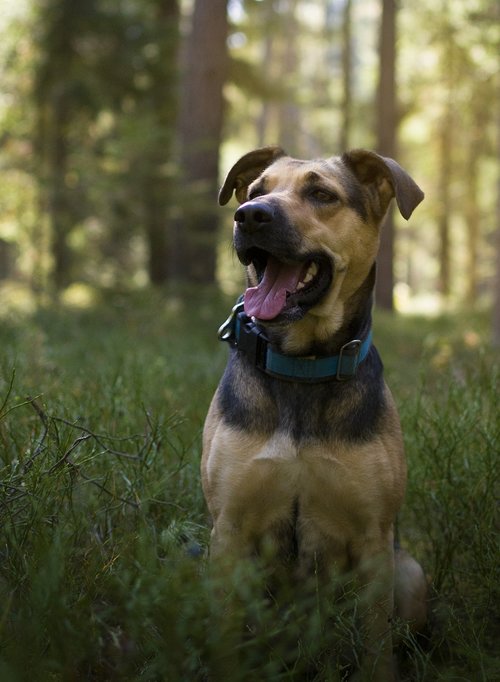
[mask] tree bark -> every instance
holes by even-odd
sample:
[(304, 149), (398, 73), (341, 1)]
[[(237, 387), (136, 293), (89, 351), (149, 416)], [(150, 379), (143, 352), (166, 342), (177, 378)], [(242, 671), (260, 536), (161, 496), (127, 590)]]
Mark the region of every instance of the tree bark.
[(52, 109), (49, 126), (49, 158), (48, 165), (49, 191), (48, 210), (51, 227), (51, 247), (53, 262), (52, 276), (55, 288), (58, 292), (70, 284), (71, 253), (67, 240), (72, 227), (72, 217), (70, 209), (71, 204), (66, 183), (68, 168), (68, 137), (70, 117), (69, 112), (69, 104), (64, 84), (60, 83), (53, 88), (53, 95), (51, 99)]
[[(382, 0), (382, 14), (379, 45), (379, 81), (377, 95), (377, 149), (379, 153), (392, 158), (396, 157), (396, 131), (398, 122), (397, 118), (395, 85), (396, 49), (396, 22), (397, 8), (395, 0)], [(381, 240), (378, 259), (378, 273), (376, 291), (376, 302), (381, 308), (392, 311), (394, 307), (393, 299), (394, 279), (393, 265), (394, 259), (394, 220), (392, 206), (386, 217), (381, 233)]]
[(295, 85), (297, 78), (298, 61), (297, 42), (298, 28), (296, 16), (296, 0), (289, 0), (288, 9), (284, 17), (283, 38), (283, 52), (281, 62), (282, 67), (281, 82), (285, 83), (286, 100), (280, 104), (278, 110), (279, 132), (279, 143), (290, 155), (300, 155), (299, 144), (300, 122), (300, 114), (295, 93)]
[(9, 278), (11, 274), (11, 246), (8, 242), (1, 238), (0, 239), (0, 280), (3, 280)]
[(349, 149), (350, 137), (350, 129), (352, 110), (352, 29), (352, 0), (345, 0), (342, 24), (342, 79), (343, 83), (342, 106), (342, 123), (339, 143), (341, 152)]
[(449, 219), (451, 208), (450, 182), (452, 163), (451, 157), (452, 151), (452, 143), (451, 134), (452, 126), (451, 105), (447, 104), (447, 111), (441, 124), (440, 141), (439, 178), (438, 182), (439, 190), (438, 230), (439, 238), (439, 269), (438, 288), (441, 295), (444, 299), (448, 299), (450, 292), (450, 234)]
[[(500, 169), (497, 165), (496, 209), (496, 219), (495, 242), (496, 256), (494, 282), (493, 283), (493, 303), (492, 326), (492, 342), (494, 347), (500, 348)], [(496, 81), (497, 100), (496, 129), (497, 159), (500, 158), (500, 76), (497, 72)], [(500, 9), (497, 5), (497, 14), (500, 15)]]
[(216, 205), (219, 170), (219, 150), (222, 137), (223, 115), (223, 87), (226, 79), (228, 62), (227, 45), (227, 0), (196, 0), (193, 11), (191, 31), (187, 45), (185, 72), (183, 82), (180, 129), (181, 143), (181, 166), (183, 205), (183, 219), (177, 223), (175, 246), (172, 262), (173, 275), (177, 279), (206, 284), (215, 282), (216, 272), (216, 242), (218, 227), (218, 213)]
[(67, 182), (69, 167), (69, 132), (72, 119), (75, 114), (75, 96), (71, 91), (73, 84), (71, 75), (74, 59), (72, 42), (79, 27), (79, 14), (71, 0), (49, 3), (44, 11), (41, 31), (43, 55), (35, 70), (34, 93), (36, 116), (35, 150), (41, 203), (47, 212), (50, 235), (50, 254), (52, 259), (51, 284), (57, 292), (71, 282), (71, 251), (67, 241), (73, 225), (72, 203)]
[(467, 305), (473, 308), (477, 301), (478, 279), (478, 259), (480, 232), (480, 220), (478, 194), (479, 150), (479, 140), (477, 135), (473, 131), (471, 140), (469, 143), (468, 158), (465, 173), (467, 190), (465, 200), (465, 212), (467, 247), (467, 263), (466, 276), (467, 280), (465, 298)]
[[(440, 122), (439, 137), (439, 169), (438, 186), (439, 206), (438, 211), (439, 265), (438, 289), (444, 301), (449, 298), (451, 290), (450, 218), (452, 207), (451, 186), (453, 171), (453, 143), (454, 121), (454, 107), (453, 94), (455, 86), (454, 78), (455, 70), (455, 56), (454, 35), (449, 28), (444, 39), (442, 59), (441, 61), (444, 80), (444, 108)], [(449, 12), (446, 4), (445, 11)]]
[[(272, 22), (274, 15), (274, 8), (272, 3), (269, 3), (264, 7), (266, 22), (263, 49), (261, 65), (262, 70), (268, 73), (274, 61), (275, 32), (272, 28)], [(272, 105), (267, 98), (263, 98), (261, 107), (261, 111), (256, 123), (257, 131), (257, 146), (260, 147), (266, 144), (272, 109)]]
[(143, 186), (144, 209), (146, 240), (148, 248), (148, 270), (150, 283), (160, 285), (166, 282), (170, 276), (169, 259), (170, 245), (167, 232), (167, 212), (173, 190), (171, 178), (167, 177), (164, 169), (171, 150), (172, 133), (174, 129), (177, 111), (176, 103), (177, 97), (177, 60), (179, 17), (178, 0), (157, 0), (156, 17), (159, 33), (159, 63), (154, 75), (154, 83), (152, 89), (152, 110), (157, 129), (157, 135), (147, 151), (147, 156), (144, 160), (148, 168)]

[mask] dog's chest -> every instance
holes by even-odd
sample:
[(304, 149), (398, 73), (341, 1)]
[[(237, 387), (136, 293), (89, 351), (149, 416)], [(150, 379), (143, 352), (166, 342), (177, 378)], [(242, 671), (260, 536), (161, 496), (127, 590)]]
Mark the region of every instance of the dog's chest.
[[(312, 441), (324, 441), (339, 440), (357, 442), (369, 440), (376, 432), (380, 415), (384, 410), (383, 383), (379, 356), (374, 356), (370, 361), (366, 361), (363, 370), (363, 377), (359, 376), (348, 382), (329, 382), (309, 385), (273, 379), (254, 369), (249, 368), (233, 356), (219, 388), (219, 401), (222, 414), (228, 424), (252, 433), (264, 434), (271, 438), (275, 433), (280, 433), (284, 446), (289, 438), (298, 445)], [(281, 448), (288, 452), (291, 448)]]
[(308, 528), (308, 537), (318, 537), (318, 545), (326, 538), (336, 536), (342, 543), (355, 532), (355, 526), (364, 525), (366, 482), (373, 485), (377, 476), (371, 457), (367, 459), (358, 447), (355, 452), (349, 445), (311, 441), (298, 444), (288, 435), (278, 432), (265, 439), (222, 426), (217, 444), (209, 461), (209, 477), (214, 484), (224, 514), (229, 512), (245, 538), (262, 536), (276, 528), (292, 522), (292, 516), (296, 516), (295, 523)]
[(392, 474), (387, 474), (386, 455), (380, 436), (381, 418), (385, 405), (381, 371), (366, 361), (362, 375), (347, 383), (336, 382), (314, 385), (302, 385), (272, 380), (261, 373), (251, 371), (238, 362), (230, 362), (220, 386), (216, 402), (220, 421), (206, 458), (206, 480), (211, 492), (213, 518), (229, 518), (244, 539), (262, 537), (284, 527), (302, 528), (301, 537), (308, 538), (313, 553), (327, 541), (343, 546), (369, 524), (373, 513), (366, 499), (380, 499), (380, 491), (393, 487)]

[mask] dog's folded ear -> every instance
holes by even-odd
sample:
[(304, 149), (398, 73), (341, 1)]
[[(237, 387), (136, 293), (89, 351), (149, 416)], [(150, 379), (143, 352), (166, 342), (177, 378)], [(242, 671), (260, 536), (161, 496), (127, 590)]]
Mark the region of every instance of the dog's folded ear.
[(231, 169), (228, 174), (219, 193), (219, 203), (221, 206), (227, 204), (230, 199), (234, 190), (239, 203), (246, 201), (246, 191), (248, 187), (262, 172), (266, 168), (277, 159), (287, 154), (279, 146), (268, 146), (251, 151), (239, 159)]
[(372, 194), (374, 202), (373, 207), (380, 218), (384, 215), (391, 199), (395, 197), (400, 212), (404, 218), (408, 220), (416, 206), (424, 199), (424, 194), (422, 190), (398, 163), (392, 159), (381, 156), (374, 152), (359, 149), (344, 153), (341, 159), (350, 169), (361, 183), (369, 188)]

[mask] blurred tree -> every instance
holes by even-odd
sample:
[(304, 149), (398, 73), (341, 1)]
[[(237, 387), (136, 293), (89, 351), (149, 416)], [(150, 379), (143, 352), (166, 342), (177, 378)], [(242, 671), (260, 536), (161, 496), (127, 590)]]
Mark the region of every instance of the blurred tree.
[(11, 274), (12, 263), (11, 252), (12, 249), (10, 244), (5, 240), (0, 238), (0, 280), (8, 278)]
[(294, 155), (300, 154), (299, 144), (301, 124), (298, 90), (299, 51), (298, 36), (300, 27), (296, 17), (297, 5), (297, 0), (282, 0), (278, 8), (281, 14), (283, 40), (281, 42), (282, 51), (278, 62), (280, 69), (278, 77), (285, 91), (285, 97), (278, 102), (277, 114), (278, 118), (278, 142), (289, 154)]
[(94, 91), (99, 105), (93, 126), (92, 155), (90, 160), (99, 179), (90, 184), (94, 206), (99, 206), (102, 227), (99, 242), (99, 255), (107, 261), (105, 271), (114, 271), (113, 281), (127, 280), (142, 267), (136, 254), (144, 251), (144, 264), (149, 283), (163, 284), (169, 278), (169, 250), (168, 217), (177, 201), (173, 198), (176, 170), (172, 150), (177, 111), (179, 8), (178, 0), (146, 0), (129, 2), (120, 0), (118, 4), (100, 6), (99, 24), (93, 37), (103, 46), (89, 66), (95, 75)]
[(247, 0), (245, 4), (248, 16), (243, 27), (252, 42), (260, 41), (259, 60), (231, 56), (231, 75), (234, 82), (246, 95), (258, 101), (258, 113), (255, 125), (257, 146), (268, 144), (281, 144), (288, 153), (299, 153), (297, 149), (300, 123), (300, 114), (297, 84), (301, 81), (298, 54), (299, 36), (302, 32), (303, 27), (299, 25), (296, 13), (297, 0), (282, 0), (266, 3)]
[[(485, 191), (485, 163), (494, 153), (492, 142), (493, 138), (494, 74), (493, 63), (498, 69), (499, 23), (494, 17), (496, 2), (482, 0), (469, 7), (443, 0), (440, 13), (431, 15), (433, 23), (430, 32), (435, 50), (438, 75), (432, 74), (433, 81), (439, 84), (433, 92), (436, 115), (434, 119), (436, 147), (436, 175), (437, 199), (433, 206), (438, 239), (438, 267), (437, 288), (444, 301), (459, 294), (462, 301), (471, 307), (475, 305), (485, 277), (486, 234), (489, 228), (482, 204), (486, 195), (492, 202), (493, 190)], [(461, 255), (462, 242), (466, 247)]]
[[(245, 9), (230, 38), (231, 52), (230, 80), (237, 86), (239, 92), (229, 88), (231, 137), (240, 138), (244, 134), (250, 137), (249, 131), (254, 132), (256, 145), (279, 143), (290, 153), (308, 157), (333, 154), (344, 150), (353, 141), (347, 142), (344, 126), (349, 126), (349, 136), (361, 147), (372, 133), (366, 126), (366, 106), (372, 104), (371, 91), (361, 106), (359, 101), (360, 89), (355, 92), (355, 75), (364, 55), (367, 27), (358, 32), (351, 30), (353, 7), (352, 0), (282, 0), (266, 3), (255, 0), (243, 0), (240, 5)], [(357, 94), (356, 106), (351, 106)], [(360, 136), (358, 127), (364, 132)]]
[[(483, 132), (487, 126), (489, 113), (484, 109), (483, 102), (487, 99), (487, 95), (484, 91), (484, 84), (480, 81), (471, 87), (473, 95), (468, 116), (469, 120), (467, 135), (464, 141), (465, 152), (464, 161), (464, 180), (466, 188), (464, 199), (464, 216), (465, 222), (467, 251), (465, 300), (466, 304), (472, 308), (477, 302), (479, 286), (479, 260), (481, 233), (481, 210), (480, 193), (481, 161), (485, 154), (485, 146), (483, 140)], [(470, 63), (466, 66), (470, 69)]]
[[(382, 0), (382, 12), (379, 39), (379, 79), (377, 93), (376, 122), (377, 150), (382, 155), (392, 158), (397, 156), (396, 142), (398, 119), (395, 88), (396, 84), (396, 19), (397, 11), (396, 0)], [(395, 230), (392, 204), (382, 227), (380, 248), (377, 263), (378, 270), (376, 292), (377, 305), (386, 310), (393, 310), (394, 271), (394, 234)]]
[[(351, 0), (232, 0), (229, 6), (231, 61), (226, 63), (226, 1), (182, 3), (186, 24), (193, 19), (182, 80), (177, 80), (178, 0), (38, 0), (23, 26), (8, 26), (0, 50), (0, 68), (4, 95), (0, 102), (0, 156), (5, 191), (0, 198), (0, 237), (8, 242), (16, 259), (14, 273), (41, 281), (50, 264), (58, 288), (76, 278), (100, 284), (163, 281), (169, 275), (206, 282), (214, 279), (217, 225), (215, 201), (222, 107), (222, 81), (229, 111), (224, 136), (232, 155), (256, 143), (285, 142), (291, 153), (306, 156), (334, 153), (341, 146), (373, 146), (377, 129), (380, 152), (398, 157), (424, 187), (428, 198), (416, 217), (413, 241), (398, 239), (395, 261), (397, 277), (408, 282), (414, 292), (445, 290), (473, 305), (491, 286), (493, 266), (494, 199), (491, 179), (497, 159), (493, 142), (495, 91), (492, 85), (498, 66), (498, 0), (475, 0), (468, 3), (434, 2), (402, 3), (398, 16), (398, 102), (400, 117), (393, 111), (387, 83), (392, 57), (386, 55), (380, 74), (376, 126), (366, 125), (373, 113), (377, 50), (376, 3), (356, 3)], [(385, 228), (379, 267), (379, 304), (385, 297), (391, 306), (392, 245), (386, 250), (390, 229)], [(390, 149), (393, 142), (384, 137), (398, 129), (405, 155)], [(383, 38), (380, 25), (380, 52), (393, 48), (393, 37)], [(182, 111), (176, 116), (176, 89), (182, 94)], [(183, 179), (173, 192), (174, 179), (182, 169)], [(382, 3), (390, 17), (390, 2)]]
[[(496, 141), (496, 153), (497, 165), (495, 213), (494, 247), (495, 247), (494, 266), (493, 289), (492, 339), (493, 344), (496, 348), (500, 348), (500, 68), (494, 76), (493, 90), (496, 97), (495, 125)], [(496, 21), (498, 26), (500, 26), (500, 6), (497, 2), (492, 8), (491, 15)], [(500, 47), (500, 34), (499, 38), (497, 47)]]
[[(265, 12), (264, 28), (268, 28), (263, 33), (262, 62), (262, 72), (270, 74), (274, 59), (275, 36), (274, 21), (275, 14), (273, 4), (269, 2), (265, 4), (263, 9)], [(271, 112), (271, 99), (263, 96), (262, 101), (260, 114), (257, 119), (257, 146), (264, 146), (267, 141), (267, 137)]]
[[(493, 297), (492, 332), (492, 338), (493, 344), (496, 348), (500, 348), (500, 172), (499, 170), (497, 181), (496, 220), (495, 241), (495, 267)], [(500, 114), (498, 117), (498, 140), (500, 141)], [(500, 143), (498, 145), (498, 152), (500, 156)]]
[(77, 42), (87, 31), (88, 23), (95, 11), (95, 0), (84, 3), (74, 0), (47, 0), (39, 7), (39, 43), (40, 57), (35, 71), (34, 94), (36, 109), (36, 127), (35, 148), (42, 206), (49, 218), (51, 237), (51, 250), (53, 261), (53, 283), (58, 290), (70, 282), (71, 261), (68, 237), (75, 223), (81, 215), (81, 203), (77, 197), (80, 188), (79, 177), (71, 161), (71, 150), (77, 143), (77, 136), (73, 125), (79, 116), (84, 116), (92, 102), (90, 93), (79, 65)]
[[(38, 60), (35, 72), (34, 93), (37, 114), (36, 145), (42, 212), (49, 216), (54, 283), (57, 290), (67, 285), (75, 274), (72, 259), (73, 234), (79, 226), (79, 241), (90, 247), (96, 231), (86, 234), (84, 224), (90, 218), (98, 227), (97, 273), (102, 260), (115, 261), (118, 270), (125, 244), (136, 230), (135, 223), (142, 230), (147, 256), (147, 270), (150, 281), (156, 284), (166, 281), (168, 273), (167, 212), (172, 202), (171, 187), (174, 172), (170, 149), (175, 126), (177, 85), (177, 43), (179, 16), (178, 0), (145, 0), (141, 3), (121, 1), (113, 5), (97, 0), (82, 3), (77, 0), (45, 0), (38, 6)], [(84, 274), (80, 265), (77, 276)]]
[[(495, 213), (496, 223), (496, 227), (494, 235), (495, 245), (495, 271), (493, 281), (494, 285), (493, 292), (492, 336), (493, 345), (497, 348), (500, 348), (500, 166), (497, 170), (496, 195), (496, 209)], [(500, 105), (497, 103), (497, 149), (498, 157), (500, 160)], [(500, 78), (498, 78), (498, 85), (497, 89), (498, 93), (498, 102), (500, 102)]]
[(442, 107), (440, 119), (438, 123), (439, 159), (438, 186), (440, 200), (437, 215), (439, 242), (439, 268), (438, 287), (441, 295), (445, 300), (449, 297), (451, 288), (450, 257), (450, 221), (452, 210), (451, 183), (452, 185), (455, 123), (455, 105), (457, 69), (457, 49), (456, 36), (450, 20), (447, 1), (445, 1), (443, 12), (443, 24), (442, 24), (440, 65), (442, 77)]
[(207, 284), (215, 282), (216, 264), (216, 241), (218, 229), (218, 214), (216, 203), (219, 173), (219, 150), (222, 139), (223, 113), (223, 89), (228, 72), (227, 35), (228, 29), (227, 0), (196, 0), (193, 10), (191, 28), (186, 47), (186, 60), (182, 83), (180, 114), (181, 171), (182, 221), (176, 221), (176, 228), (172, 266), (173, 277), (177, 279)]
[[(483, 0), (478, 6), (467, 13), (468, 25), (472, 26), (466, 40), (462, 42), (458, 56), (460, 60), (458, 77), (459, 83), (468, 82), (468, 86), (461, 94), (461, 101), (459, 107), (462, 112), (463, 142), (458, 148), (463, 150), (461, 179), (463, 183), (464, 211), (467, 255), (464, 302), (472, 308), (477, 304), (481, 292), (484, 275), (482, 268), (484, 245), (488, 238), (489, 229), (493, 231), (493, 244), (495, 240), (495, 219), (485, 220), (483, 205), (483, 185), (488, 176), (484, 174), (484, 163), (490, 157), (496, 159), (497, 166), (500, 161), (497, 122), (495, 118), (495, 108), (498, 113), (500, 90), (499, 72), (500, 36), (500, 4), (494, 0)], [(487, 67), (489, 59), (485, 59), (483, 64), (476, 64), (477, 54), (476, 36), (481, 32), (481, 49), (485, 56), (492, 55), (491, 66), (496, 65), (497, 69)], [(491, 187), (491, 196), (492, 204), (495, 191)], [(497, 288), (493, 288), (495, 301)], [(497, 148), (495, 155), (495, 136)]]
[(149, 72), (151, 77), (148, 83), (145, 106), (149, 113), (152, 132), (144, 146), (141, 160), (144, 171), (142, 175), (142, 197), (148, 254), (148, 271), (150, 283), (161, 284), (167, 281), (170, 275), (170, 244), (167, 234), (167, 220), (168, 210), (173, 200), (172, 193), (172, 172), (168, 164), (171, 155), (177, 108), (177, 57), (179, 22), (179, 8), (177, 0), (153, 0), (152, 5), (153, 14), (151, 25), (154, 32), (153, 40), (148, 43), (148, 51), (152, 58)]
[(342, 19), (342, 101), (341, 105), (342, 113), (340, 139), (339, 144), (341, 152), (349, 149), (351, 135), (350, 134), (352, 115), (352, 0), (345, 0)]

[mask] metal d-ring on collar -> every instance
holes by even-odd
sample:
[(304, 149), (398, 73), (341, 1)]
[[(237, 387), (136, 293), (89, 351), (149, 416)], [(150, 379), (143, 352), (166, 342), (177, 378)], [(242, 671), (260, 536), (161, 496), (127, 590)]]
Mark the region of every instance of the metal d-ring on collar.
[(371, 329), (365, 340), (357, 339), (350, 341), (342, 346), (338, 355), (325, 357), (298, 357), (284, 355), (273, 350), (263, 330), (244, 312), (243, 301), (241, 296), (228, 318), (218, 330), (218, 336), (220, 340), (225, 341), (245, 354), (256, 367), (270, 375), (288, 381), (314, 382), (332, 380), (344, 381), (354, 377), (360, 364), (367, 356), (372, 344), (372, 334)]

